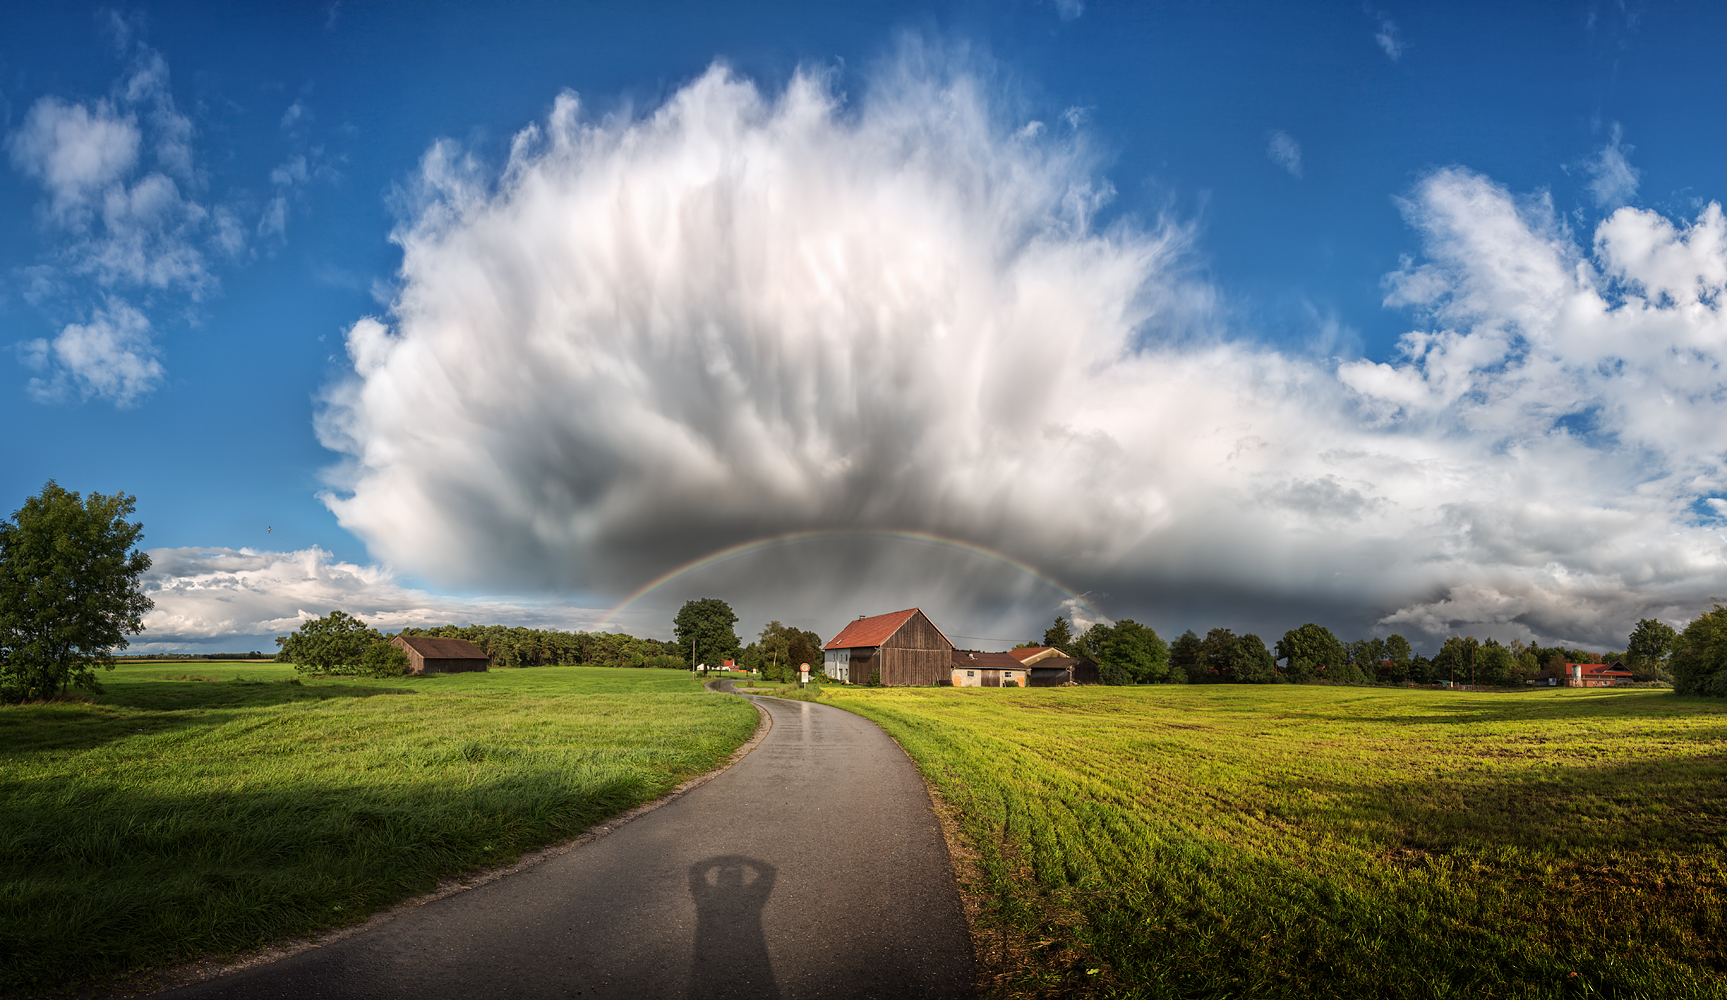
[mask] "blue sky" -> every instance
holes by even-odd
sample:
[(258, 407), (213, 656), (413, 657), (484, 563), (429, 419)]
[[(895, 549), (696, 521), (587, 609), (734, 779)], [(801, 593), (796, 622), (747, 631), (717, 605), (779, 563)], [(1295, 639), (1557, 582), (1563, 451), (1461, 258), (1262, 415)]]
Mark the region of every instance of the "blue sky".
[[(1721, 11), (1705, 5), (870, 4), (51, 6), (11, 13), (0, 51), (0, 216), (0, 357), (6, 442), (0, 491), (15, 506), (50, 477), (71, 489), (133, 492), (157, 562), (158, 611), (142, 645), (255, 648), (305, 614), (348, 605), (383, 625), (494, 619), (581, 628), (646, 581), (721, 549), (789, 531), (836, 532), (683, 577), (633, 606), (620, 627), (662, 633), (677, 602), (712, 591), (734, 599), (751, 630), (771, 616), (829, 633), (849, 618), (918, 602), (958, 633), (1009, 639), (1037, 633), (1067, 598), (1011, 568), (879, 532), (928, 532), (993, 550), (1091, 596), (1087, 606), (1171, 631), (1225, 625), (1274, 635), (1311, 617), (1351, 636), (1402, 630), (1422, 645), (1453, 631), (1611, 646), (1639, 616), (1683, 621), (1727, 588), (1717, 527), (1721, 452), (1711, 438), (1719, 342), (1706, 211), (1720, 197)], [(648, 272), (605, 255), (603, 208), (643, 184), (685, 211), (713, 196), (677, 186), (691, 171), (716, 170), (742, 192), (706, 236), (687, 223)], [(699, 277), (703, 260), (844, 238), (852, 249), (840, 292), (778, 269), (738, 270), (729, 290)], [(877, 353), (926, 351), (949, 371), (909, 404)], [(459, 405), (426, 422), (401, 400), (425, 388), (417, 358), (458, 379)], [(906, 292), (893, 282), (906, 242), (936, 248), (926, 270), (951, 284)], [(648, 316), (640, 344), (593, 319), (597, 306)], [(460, 288), (520, 295), (525, 311), (470, 311)], [(1090, 303), (1068, 315), (1031, 295), (998, 316), (987, 305), (1051, 280), (1050, 301)], [(667, 338), (728, 361), (658, 369)], [(912, 297), (893, 318), (857, 319), (881, 287)], [(1617, 308), (1610, 331), (1576, 318), (1584, 298)], [(823, 351), (797, 353), (809, 323), (839, 323)], [(1509, 274), (1546, 252), (1541, 290)], [(555, 135), (588, 136), (587, 152), (558, 153)], [(555, 124), (559, 94), (575, 94), (565, 132)], [(1685, 412), (1638, 410), (1663, 393)], [(554, 262), (584, 269), (579, 293)]]

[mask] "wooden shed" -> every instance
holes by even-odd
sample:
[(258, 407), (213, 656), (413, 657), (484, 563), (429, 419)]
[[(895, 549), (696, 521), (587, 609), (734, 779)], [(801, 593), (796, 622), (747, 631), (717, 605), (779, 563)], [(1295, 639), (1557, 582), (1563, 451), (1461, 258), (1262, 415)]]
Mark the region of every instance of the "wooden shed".
[(396, 635), (390, 643), (404, 651), (409, 659), (408, 675), (486, 671), (489, 667), (489, 658), (479, 647), (464, 639)]
[(874, 674), (884, 686), (945, 685), (951, 683), (953, 644), (920, 609), (914, 608), (888, 614), (861, 618), (852, 622), (823, 647), (823, 672), (830, 678), (857, 684), (869, 684)]

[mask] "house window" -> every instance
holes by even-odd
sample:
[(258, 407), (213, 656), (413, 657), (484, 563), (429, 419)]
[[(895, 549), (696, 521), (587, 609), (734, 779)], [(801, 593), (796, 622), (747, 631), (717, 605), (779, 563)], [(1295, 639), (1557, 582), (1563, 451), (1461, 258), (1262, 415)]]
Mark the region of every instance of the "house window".
[(965, 672), (967, 677), (975, 677), (977, 673), (973, 670), (969, 670)]

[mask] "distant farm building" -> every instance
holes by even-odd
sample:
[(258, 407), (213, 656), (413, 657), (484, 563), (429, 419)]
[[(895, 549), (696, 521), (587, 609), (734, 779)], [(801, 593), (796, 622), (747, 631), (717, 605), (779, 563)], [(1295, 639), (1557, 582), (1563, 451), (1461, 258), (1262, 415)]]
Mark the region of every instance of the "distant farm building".
[(1026, 687), (1029, 679), (1029, 670), (1016, 658), (1008, 653), (954, 650), (952, 654), (952, 685), (959, 687)]
[(884, 686), (934, 686), (951, 683), (953, 644), (920, 609), (911, 609), (854, 620), (823, 647), (822, 672), (831, 679), (860, 684), (870, 683), (873, 677)]
[(1562, 672), (1556, 673), (1551, 669), (1544, 670), (1535, 676), (1533, 683), (1539, 686), (1602, 687), (1617, 686), (1631, 683), (1633, 679), (1632, 672), (1616, 663), (1603, 664), (1597, 663), (1565, 663)]
[(464, 639), (398, 635), (391, 640), (391, 644), (403, 650), (409, 659), (408, 673), (414, 675), (465, 672), (481, 672), (489, 670), (489, 657), (476, 645)]
[(1102, 684), (1096, 662), (1088, 658), (1066, 656), (1053, 647), (1021, 647), (1007, 653), (1027, 668), (1027, 686), (1036, 687), (1064, 686), (1069, 684), (1090, 685)]

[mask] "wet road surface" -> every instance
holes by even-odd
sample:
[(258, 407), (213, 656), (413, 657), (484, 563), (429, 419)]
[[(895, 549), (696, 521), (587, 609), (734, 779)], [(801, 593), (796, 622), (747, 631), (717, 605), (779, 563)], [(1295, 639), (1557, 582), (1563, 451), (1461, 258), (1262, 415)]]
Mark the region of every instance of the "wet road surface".
[(178, 998), (324, 997), (335, 998), (759, 998), (970, 997), (973, 979), (970, 944), (946, 850), (922, 780), (902, 751), (871, 722), (829, 706), (761, 698), (773, 724), (765, 739), (728, 771), (603, 837), (524, 871), (424, 905), (378, 927), (279, 961), (160, 995)]

